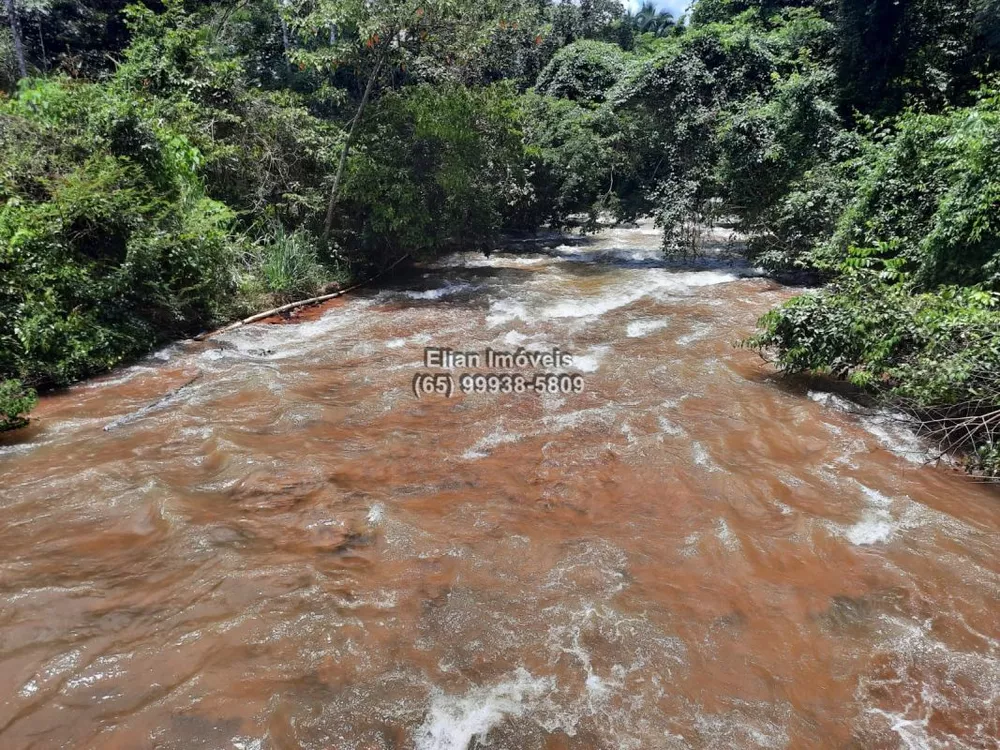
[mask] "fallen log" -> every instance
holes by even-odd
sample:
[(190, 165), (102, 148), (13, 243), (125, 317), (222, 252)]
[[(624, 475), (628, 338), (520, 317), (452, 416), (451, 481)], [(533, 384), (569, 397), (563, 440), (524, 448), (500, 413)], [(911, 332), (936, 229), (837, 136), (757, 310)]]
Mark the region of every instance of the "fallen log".
[(369, 284), (388, 273), (410, 256), (406, 254), (397, 260), (391, 265), (374, 276), (353, 286), (330, 293), (287, 304), (259, 313), (216, 330), (199, 334), (193, 338), (197, 341), (202, 341), (217, 335), (228, 332), (258, 321), (307, 306), (321, 303), (338, 297)]

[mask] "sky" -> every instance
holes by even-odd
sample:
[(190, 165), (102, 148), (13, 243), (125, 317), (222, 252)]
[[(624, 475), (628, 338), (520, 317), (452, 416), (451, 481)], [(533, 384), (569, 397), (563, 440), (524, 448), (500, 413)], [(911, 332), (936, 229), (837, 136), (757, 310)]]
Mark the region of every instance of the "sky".
[[(679, 18), (687, 9), (691, 3), (691, 0), (654, 0), (654, 4), (661, 10), (666, 10), (672, 13), (675, 18)], [(641, 0), (628, 0), (627, 4), (633, 11), (638, 9), (642, 4)]]

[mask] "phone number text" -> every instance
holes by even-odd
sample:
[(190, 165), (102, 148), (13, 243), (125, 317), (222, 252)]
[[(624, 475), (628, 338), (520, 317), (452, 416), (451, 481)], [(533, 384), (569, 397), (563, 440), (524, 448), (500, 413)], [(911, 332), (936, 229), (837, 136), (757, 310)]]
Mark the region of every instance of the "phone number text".
[(419, 399), (428, 396), (453, 397), (456, 393), (467, 394), (579, 394), (585, 391), (585, 381), (583, 375), (566, 373), (512, 374), (481, 374), (466, 373), (456, 376), (445, 373), (417, 373), (412, 380), (412, 392)]

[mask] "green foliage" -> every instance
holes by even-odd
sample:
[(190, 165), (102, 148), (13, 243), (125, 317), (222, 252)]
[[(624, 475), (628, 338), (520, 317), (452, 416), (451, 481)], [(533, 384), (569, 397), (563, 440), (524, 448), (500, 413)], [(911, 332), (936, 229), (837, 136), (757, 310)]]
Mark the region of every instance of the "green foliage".
[(619, 0), (553, 0), (549, 15), (553, 34), (561, 47), (576, 41), (586, 39), (613, 42), (628, 48), (633, 32), (632, 25), (626, 16), (624, 3)]
[(601, 210), (611, 208), (608, 203), (614, 183), (615, 166), (625, 152), (615, 151), (615, 130), (606, 112), (598, 111), (569, 100), (530, 94), (523, 98), (526, 137), (534, 147), (534, 165), (531, 176), (534, 198), (527, 224), (545, 222), (561, 225), (575, 215), (587, 215), (591, 223), (595, 223)]
[[(996, 454), (1000, 409), (1000, 296), (977, 287), (948, 286), (915, 295), (907, 283), (893, 283), (897, 277), (890, 266), (881, 270), (853, 270), (828, 291), (799, 296), (760, 320), (761, 331), (748, 342), (752, 347), (775, 352), (777, 364), (787, 372), (823, 374), (845, 379), (909, 409), (925, 421), (928, 431), (947, 447), (969, 449), (974, 468), (994, 472), (1000, 468)], [(869, 265), (860, 261), (875, 257), (871, 254), (857, 253), (851, 267)]]
[(705, 24), (664, 41), (654, 53), (630, 66), (607, 98), (631, 156), (631, 169), (619, 183), (620, 202), (642, 212), (649, 201), (658, 204), (655, 213), (664, 230), (664, 245), (669, 252), (685, 250), (698, 225), (724, 214), (736, 214), (744, 232), (762, 231), (782, 191), (809, 168), (814, 157), (837, 131), (838, 120), (830, 101), (830, 72), (813, 61), (830, 46), (830, 25), (814, 12), (792, 9), (763, 20), (757, 11), (748, 11), (729, 21)]
[(25, 85), (17, 98), (0, 104), (0, 311), (0, 337), (5, 343), (0, 373), (36, 384), (61, 384), (112, 365), (143, 350), (159, 340), (212, 319), (228, 284), (230, 210), (205, 196), (196, 174), (200, 156), (185, 137), (134, 100), (125, 102), (103, 87), (57, 79)]
[(144, 102), (176, 127), (199, 154), (197, 170), (208, 195), (232, 208), (246, 225), (265, 227), (278, 223), (290, 227), (315, 225), (325, 205), (327, 175), (334, 170), (343, 136), (341, 129), (310, 113), (304, 97), (288, 90), (262, 91), (252, 86), (246, 70), (247, 61), (231, 55), (232, 49), (215, 44), (207, 27), (175, 5), (159, 15), (140, 7), (129, 8), (135, 39), (111, 85), (123, 100), (133, 97)]
[(842, 0), (838, 15), (838, 29), (841, 43), (838, 49), (838, 63), (844, 91), (845, 106), (883, 115), (895, 114), (904, 106), (918, 101), (934, 107), (965, 102), (966, 94), (976, 86), (976, 71), (989, 69), (996, 44), (989, 40), (995, 29), (995, 6), (976, 0), (917, 0), (903, 4), (886, 0)]
[(277, 304), (303, 299), (315, 296), (328, 274), (319, 262), (316, 245), (312, 237), (302, 229), (290, 233), (279, 227), (272, 238), (264, 244), (254, 247), (250, 254), (249, 271), (261, 283), (263, 290), (271, 295)]
[(742, 224), (746, 236), (746, 253), (749, 260), (767, 270), (780, 273), (797, 272), (828, 277), (836, 272), (818, 257), (816, 249), (830, 237), (845, 207), (854, 196), (855, 174), (861, 161), (859, 139), (856, 134), (842, 131), (836, 134), (828, 144), (827, 156), (829, 160), (817, 158), (798, 176), (788, 182), (786, 192), (772, 196), (770, 206), (766, 201), (753, 219)]
[(0, 380), (0, 432), (23, 426), (28, 423), (25, 415), (37, 404), (37, 396), (33, 390), (25, 388), (19, 380)]
[(606, 94), (624, 72), (626, 55), (618, 45), (602, 42), (583, 40), (560, 49), (538, 77), (535, 88), (539, 93), (587, 104), (601, 103), (605, 98)]
[(786, 78), (775, 77), (774, 89), (766, 96), (742, 104), (738, 110), (726, 113), (719, 134), (720, 159), (716, 178), (722, 186), (721, 194), (726, 205), (735, 207), (740, 218), (739, 229), (752, 238), (776, 235), (772, 227), (782, 206), (774, 197), (787, 194), (812, 166), (828, 156), (840, 133), (840, 122), (829, 96), (831, 78), (824, 70), (805, 74), (794, 72)]
[(656, 37), (661, 37), (670, 34), (677, 28), (675, 19), (670, 12), (657, 10), (655, 3), (647, 1), (643, 2), (635, 14), (630, 17), (637, 31), (642, 34), (650, 34)]
[(451, 246), (489, 246), (510, 217), (528, 197), (527, 162), (521, 127), (521, 112), (510, 88), (504, 84), (475, 89), (452, 85), (434, 86), (423, 84), (384, 96), (376, 105), (370, 124), (352, 157), (340, 207), (338, 241), (355, 263), (405, 251), (422, 258)]
[(3, 96), (3, 92), (13, 90), (16, 85), (18, 74), (13, 38), (10, 29), (5, 26), (0, 26), (0, 96)]
[(817, 262), (832, 267), (844, 260), (850, 247), (887, 247), (905, 261), (919, 287), (929, 289), (941, 284), (986, 284), (996, 287), (1000, 279), (1000, 94), (991, 90), (982, 92), (980, 100), (972, 107), (948, 110), (939, 116), (912, 112), (903, 115), (893, 127), (876, 133), (861, 162), (852, 200), (840, 218), (831, 239), (817, 249)]

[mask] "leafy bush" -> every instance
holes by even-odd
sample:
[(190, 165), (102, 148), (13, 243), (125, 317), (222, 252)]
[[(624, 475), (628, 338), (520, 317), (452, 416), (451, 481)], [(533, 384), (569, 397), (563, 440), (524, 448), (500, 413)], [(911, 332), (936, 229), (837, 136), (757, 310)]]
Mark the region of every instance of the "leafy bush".
[(831, 268), (846, 258), (850, 247), (893, 246), (906, 264), (919, 288), (929, 289), (941, 284), (1000, 284), (1000, 91), (985, 89), (974, 106), (933, 115), (910, 112), (902, 116), (893, 128), (877, 131), (859, 171), (854, 197), (843, 213), (831, 238), (816, 251), (819, 262)]
[[(587, 214), (592, 224), (596, 222), (599, 211), (614, 208), (610, 203), (616, 168), (629, 151), (616, 149), (615, 130), (606, 111), (597, 111), (570, 100), (545, 96), (530, 92), (521, 99), (525, 117), (525, 134), (532, 147), (533, 167), (531, 177), (533, 200), (530, 207), (531, 214), (521, 222), (527, 225), (549, 222), (554, 225), (564, 224), (572, 215)], [(617, 174), (622, 175), (626, 170), (619, 169)]]
[(185, 138), (138, 101), (118, 98), (113, 90), (100, 86), (53, 79), (25, 84), (15, 99), (0, 103), (0, 317), (0, 340), (6, 342), (0, 360), (0, 375), (19, 378), (34, 385), (62, 384), (111, 366), (165, 338), (198, 326), (214, 318), (229, 286), (231, 211), (205, 196), (197, 172), (201, 154)]
[(0, 93), (13, 90), (16, 85), (18, 73), (12, 34), (5, 23), (0, 28)]
[(736, 214), (745, 233), (763, 232), (785, 191), (811, 167), (838, 130), (839, 120), (829, 98), (835, 87), (828, 69), (816, 62), (830, 46), (831, 26), (812, 9), (791, 9), (766, 18), (753, 9), (728, 20), (703, 24), (683, 35), (667, 39), (654, 54), (631, 65), (607, 96), (634, 157), (628, 190), (658, 204), (655, 213), (664, 230), (664, 247), (673, 253), (685, 249), (698, 225), (728, 214)]
[[(841, 140), (839, 119), (830, 96), (833, 77), (821, 70), (806, 74), (794, 73), (786, 78), (776, 78), (774, 89), (767, 97), (744, 103), (736, 110), (725, 113), (718, 133), (720, 153), (716, 176), (724, 205), (738, 216), (737, 229), (750, 239), (752, 257), (771, 269), (782, 270), (801, 262), (802, 244), (788, 234), (791, 227), (782, 225), (783, 211), (789, 205), (782, 198), (804, 183), (818, 186), (811, 171), (815, 165), (822, 165)], [(815, 217), (811, 217), (811, 226), (823, 226)], [(811, 208), (817, 208), (815, 199)]]
[(20, 381), (14, 380), (0, 380), (0, 432), (19, 427), (27, 424), (26, 414), (35, 406), (37, 399), (35, 392), (30, 389), (26, 389)]
[(927, 430), (947, 447), (968, 450), (975, 468), (996, 473), (1000, 471), (996, 450), (1000, 428), (1000, 295), (977, 288), (948, 286), (915, 295), (908, 284), (886, 282), (881, 274), (867, 270), (849, 273), (829, 290), (799, 296), (761, 319), (761, 332), (748, 342), (754, 348), (775, 352), (777, 365), (787, 372), (823, 374), (847, 379), (858, 386), (870, 389), (898, 406), (906, 407), (922, 420)]
[(140, 6), (130, 8), (130, 21), (135, 38), (112, 83), (122, 98), (138, 97), (179, 130), (200, 153), (199, 173), (207, 195), (228, 205), (246, 225), (263, 229), (274, 225), (315, 227), (321, 220), (327, 195), (327, 178), (335, 169), (343, 135), (341, 129), (312, 115), (306, 108), (306, 98), (291, 91), (262, 91), (252, 87), (242, 59), (216, 43), (209, 27), (175, 3), (160, 15)]
[(756, 215), (742, 217), (741, 228), (746, 235), (747, 258), (759, 266), (773, 272), (805, 272), (814, 276), (835, 274), (836, 270), (817, 256), (816, 249), (829, 239), (846, 206), (853, 198), (856, 185), (856, 173), (864, 159), (859, 153), (862, 149), (863, 140), (853, 132), (841, 131), (828, 142), (827, 159), (815, 159), (811, 164), (807, 162), (802, 174), (788, 182), (787, 189), (769, 204), (765, 203)]
[(521, 127), (521, 111), (512, 90), (504, 84), (475, 89), (454, 85), (434, 86), (423, 84), (383, 96), (375, 105), (370, 124), (352, 156), (340, 206), (338, 238), (341, 247), (350, 250), (355, 263), (380, 262), (380, 257), (408, 252), (415, 257), (427, 257), (452, 246), (490, 246), (509, 217), (514, 215), (529, 196), (525, 147)]
[(626, 54), (619, 46), (605, 42), (582, 40), (560, 49), (539, 75), (535, 87), (539, 93), (587, 104), (595, 104), (604, 101), (606, 94), (618, 80), (625, 68)]

